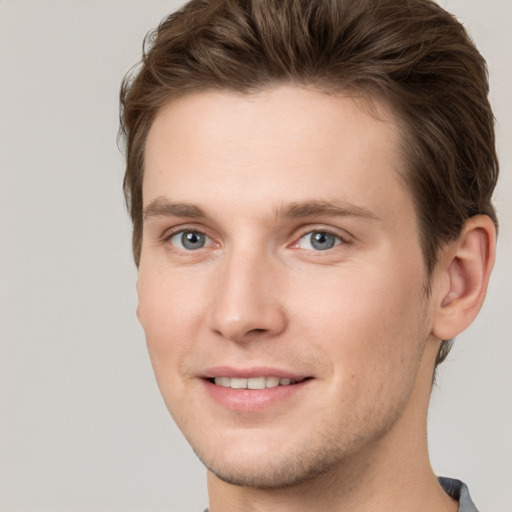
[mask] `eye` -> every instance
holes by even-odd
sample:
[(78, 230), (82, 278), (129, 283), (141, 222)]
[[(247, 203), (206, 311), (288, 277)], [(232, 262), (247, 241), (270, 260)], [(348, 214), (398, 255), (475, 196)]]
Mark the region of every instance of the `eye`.
[(170, 243), (181, 250), (190, 251), (198, 250), (199, 249), (210, 246), (212, 244), (212, 240), (208, 236), (203, 233), (199, 231), (189, 230), (182, 230), (172, 235), (169, 239)]
[(299, 240), (297, 244), (298, 248), (319, 251), (323, 251), (328, 250), (342, 243), (342, 241), (340, 237), (326, 231), (311, 231), (302, 236)]

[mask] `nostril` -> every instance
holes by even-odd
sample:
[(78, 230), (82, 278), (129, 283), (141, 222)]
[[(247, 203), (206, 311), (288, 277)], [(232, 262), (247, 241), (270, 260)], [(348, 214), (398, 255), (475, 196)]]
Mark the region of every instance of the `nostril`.
[(258, 334), (266, 332), (266, 329), (256, 328), (258, 329), (253, 329), (248, 332), (248, 334)]

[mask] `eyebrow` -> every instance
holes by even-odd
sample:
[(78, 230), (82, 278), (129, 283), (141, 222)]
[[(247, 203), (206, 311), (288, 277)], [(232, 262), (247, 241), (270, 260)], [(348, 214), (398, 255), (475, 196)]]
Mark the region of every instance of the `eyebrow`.
[[(348, 217), (356, 217), (371, 220), (378, 220), (378, 217), (370, 210), (352, 204), (336, 201), (330, 201), (312, 200), (314, 201), (297, 202), (293, 202), (285, 204), (275, 209), (275, 218), (289, 218), (300, 219), (318, 215)], [(162, 196), (160, 196), (151, 201), (143, 210), (143, 219), (146, 220), (153, 217), (183, 217), (195, 219), (206, 219), (210, 217), (203, 209), (196, 205), (190, 203), (180, 202), (173, 202)]]
[(304, 218), (317, 215), (351, 217), (356, 217), (371, 220), (378, 220), (377, 215), (368, 209), (348, 203), (337, 201), (329, 201), (313, 200), (315, 201), (298, 202), (294, 202), (284, 205), (277, 209), (276, 213), (276, 217)]
[(143, 219), (146, 220), (153, 217), (184, 217), (196, 219), (203, 219), (209, 217), (204, 210), (197, 206), (189, 203), (175, 202), (170, 202), (164, 197), (160, 196), (150, 202), (143, 210)]

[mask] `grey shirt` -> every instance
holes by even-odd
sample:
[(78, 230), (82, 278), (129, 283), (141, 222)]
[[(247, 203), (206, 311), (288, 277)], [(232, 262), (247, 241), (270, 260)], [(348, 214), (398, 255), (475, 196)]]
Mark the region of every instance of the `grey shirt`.
[(467, 486), (462, 482), (458, 480), (444, 477), (439, 477), (439, 481), (441, 485), (447, 494), (453, 498), (459, 500), (459, 507), (458, 512), (478, 512), (478, 511), (471, 498)]
[[(478, 511), (471, 498), (467, 487), (464, 483), (458, 480), (444, 477), (439, 477), (439, 482), (447, 494), (451, 497), (459, 501), (459, 505), (458, 512), (478, 512)], [(209, 512), (206, 508), (204, 512)]]

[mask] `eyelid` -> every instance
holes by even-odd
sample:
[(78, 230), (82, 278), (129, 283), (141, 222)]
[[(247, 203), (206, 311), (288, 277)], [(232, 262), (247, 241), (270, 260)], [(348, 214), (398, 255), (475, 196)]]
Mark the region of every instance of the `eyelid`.
[[(206, 230), (195, 225), (178, 225), (180, 226), (175, 226), (169, 229), (165, 230), (161, 238), (162, 242), (163, 242), (171, 246), (176, 250), (186, 253), (190, 253), (199, 251), (202, 249), (207, 248), (213, 246), (219, 246), (218, 242), (212, 236), (208, 234)], [(181, 248), (171, 243), (171, 239), (175, 236), (184, 232), (191, 232), (198, 233), (204, 236), (208, 241), (206, 245), (193, 251)]]
[[(292, 236), (293, 242), (287, 246), (296, 249), (300, 240), (307, 235), (316, 232), (320, 232), (328, 234), (337, 238), (342, 242), (335, 245), (332, 249), (340, 245), (348, 245), (353, 243), (354, 237), (345, 230), (335, 228), (331, 226), (308, 224), (297, 229), (296, 234)], [(196, 232), (205, 236), (209, 241), (208, 245), (204, 248), (212, 246), (219, 247), (221, 246), (217, 238), (209, 234), (209, 230), (195, 224), (181, 224), (164, 230), (163, 234), (159, 237), (163, 243), (170, 245), (176, 249), (187, 253), (199, 251), (201, 249), (196, 249), (196, 251), (181, 249), (175, 245), (170, 243), (170, 239), (174, 236), (183, 232)]]
[(309, 225), (303, 227), (299, 229), (297, 234), (293, 238), (294, 240), (291, 245), (292, 247), (296, 247), (300, 240), (307, 235), (315, 232), (319, 232), (328, 234), (333, 236), (337, 238), (341, 241), (341, 244), (337, 244), (333, 247), (340, 245), (346, 245), (351, 243), (354, 238), (347, 231), (330, 227), (319, 225)]

